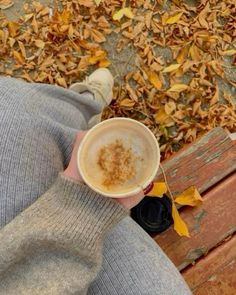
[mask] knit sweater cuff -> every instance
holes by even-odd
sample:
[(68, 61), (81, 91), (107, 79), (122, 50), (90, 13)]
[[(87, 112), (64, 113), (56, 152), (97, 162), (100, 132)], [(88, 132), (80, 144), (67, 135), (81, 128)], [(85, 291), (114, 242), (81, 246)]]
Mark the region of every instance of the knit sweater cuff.
[[(128, 214), (128, 210), (112, 199), (104, 197), (94, 192), (87, 186), (71, 179), (65, 176), (61, 173), (58, 177), (53, 186), (45, 193), (45, 197), (40, 206), (44, 210), (49, 213), (53, 217), (49, 219), (51, 224), (54, 227), (57, 234), (69, 237), (70, 238), (73, 234), (73, 242), (76, 244), (84, 247), (84, 249), (95, 250), (99, 245), (103, 237), (110, 228), (116, 224)], [(48, 221), (48, 216), (45, 216)]]

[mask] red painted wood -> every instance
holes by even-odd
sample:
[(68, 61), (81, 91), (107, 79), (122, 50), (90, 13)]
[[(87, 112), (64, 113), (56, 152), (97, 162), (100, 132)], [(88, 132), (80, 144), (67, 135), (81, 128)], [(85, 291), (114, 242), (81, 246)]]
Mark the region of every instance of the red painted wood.
[[(214, 128), (198, 140), (180, 151), (172, 157), (162, 163), (164, 169), (167, 177), (168, 183), (174, 196), (175, 195), (183, 191), (191, 185), (195, 185), (200, 193), (204, 192), (228, 175), (236, 171), (236, 146), (226, 131), (219, 127), (220, 128)], [(157, 179), (164, 179), (160, 170)]]
[(161, 234), (154, 237), (155, 240), (177, 267), (181, 270), (193, 262), (198, 258), (205, 254), (228, 236), (232, 234), (236, 231), (236, 172), (208, 192), (204, 196), (204, 201), (202, 205), (195, 208), (185, 207), (180, 210), (181, 215), (188, 225), (191, 234), (191, 238), (179, 237), (174, 231), (172, 227)]
[[(202, 258), (194, 265), (183, 270), (182, 274), (191, 289), (197, 293), (201, 294), (202, 286), (207, 284), (213, 287), (219, 284), (222, 279), (222, 271), (224, 270), (224, 282), (229, 282), (233, 284), (236, 284), (236, 269), (234, 269), (233, 278), (234, 280), (231, 282), (231, 274), (225, 273), (225, 269), (231, 269), (230, 264), (236, 261), (236, 234), (231, 239), (226, 241), (210, 252), (207, 256)], [(236, 290), (236, 285), (235, 285), (235, 292)], [(215, 294), (214, 292), (210, 294)]]
[(229, 263), (225, 266), (217, 273), (210, 278), (209, 280), (204, 283), (193, 292), (194, 295), (235, 295), (236, 293), (236, 259), (235, 259)]

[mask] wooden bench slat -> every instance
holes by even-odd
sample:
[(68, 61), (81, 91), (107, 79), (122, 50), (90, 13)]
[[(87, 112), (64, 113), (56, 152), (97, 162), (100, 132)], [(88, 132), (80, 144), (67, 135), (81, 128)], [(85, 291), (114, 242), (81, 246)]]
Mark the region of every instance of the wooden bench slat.
[[(182, 272), (182, 274), (192, 291), (194, 291), (198, 289), (201, 290), (201, 286), (205, 283), (208, 285), (214, 285), (219, 283), (222, 277), (222, 270), (228, 269), (228, 265), (235, 261), (236, 261), (236, 234), (230, 240), (226, 241), (210, 252), (206, 257), (202, 258), (193, 266), (189, 267)], [(236, 269), (234, 269), (234, 276), (235, 292), (236, 290)], [(225, 275), (224, 281), (230, 282), (231, 276), (227, 277)], [(201, 293), (201, 292), (196, 291), (196, 294)], [(210, 294), (215, 294), (214, 292)], [(228, 294), (227, 292), (223, 294)]]
[(155, 240), (167, 255), (180, 270), (181, 270), (214, 247), (228, 236), (232, 234), (236, 231), (236, 215), (235, 211), (236, 205), (236, 173), (235, 173), (220, 183), (204, 195), (204, 201), (202, 205), (195, 208), (185, 207), (180, 210), (180, 214), (186, 222), (188, 224), (191, 236), (190, 238), (182, 237), (178, 236), (174, 231), (172, 227), (161, 234), (154, 237)]
[(233, 260), (233, 261), (223, 268), (221, 270), (217, 275), (216, 277), (212, 277), (212, 279), (206, 282), (200, 287), (193, 292), (194, 295), (235, 295), (236, 293), (236, 276), (235, 278), (236, 270), (236, 259)]
[[(200, 193), (204, 192), (228, 175), (235, 171), (236, 171), (236, 146), (226, 131), (219, 127), (220, 128), (214, 128), (194, 143), (186, 147), (181, 150), (171, 158), (163, 162), (162, 164), (166, 174), (169, 185), (174, 196), (175, 195), (183, 191), (191, 185), (195, 185)], [(156, 178), (162, 180), (163, 178), (161, 171)]]

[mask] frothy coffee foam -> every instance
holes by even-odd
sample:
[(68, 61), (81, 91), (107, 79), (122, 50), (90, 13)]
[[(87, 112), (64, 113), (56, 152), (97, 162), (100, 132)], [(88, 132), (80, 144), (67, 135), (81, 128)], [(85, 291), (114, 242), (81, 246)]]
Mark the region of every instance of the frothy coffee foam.
[(80, 151), (80, 170), (82, 171), (87, 183), (101, 191), (108, 193), (126, 193), (144, 185), (149, 179), (158, 164), (158, 154), (155, 145), (150, 144), (150, 135), (145, 129), (140, 127), (125, 120), (121, 120), (118, 126), (116, 121), (110, 120), (109, 124), (104, 124), (93, 130), (91, 130), (89, 135), (84, 142), (81, 150)]

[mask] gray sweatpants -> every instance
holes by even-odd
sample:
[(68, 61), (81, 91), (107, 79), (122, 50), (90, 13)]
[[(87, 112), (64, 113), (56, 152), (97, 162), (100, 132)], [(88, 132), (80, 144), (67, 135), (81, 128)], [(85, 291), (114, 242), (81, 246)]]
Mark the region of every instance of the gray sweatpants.
[[(94, 115), (100, 112), (101, 108), (92, 98), (91, 94), (80, 95), (71, 91), (59, 87), (42, 84), (31, 84), (11, 78), (0, 77), (0, 84), (0, 217), (0, 227), (2, 227), (33, 202), (49, 188), (57, 176), (58, 172), (62, 171), (68, 163), (70, 156), (75, 135), (78, 130), (86, 129), (88, 120)], [(111, 231), (105, 240), (103, 267), (97, 278), (90, 287), (88, 294), (99, 295), (146, 295), (166, 294), (173, 295), (183, 295), (191, 293), (177, 270), (161, 250), (143, 230), (130, 218), (126, 218)]]

